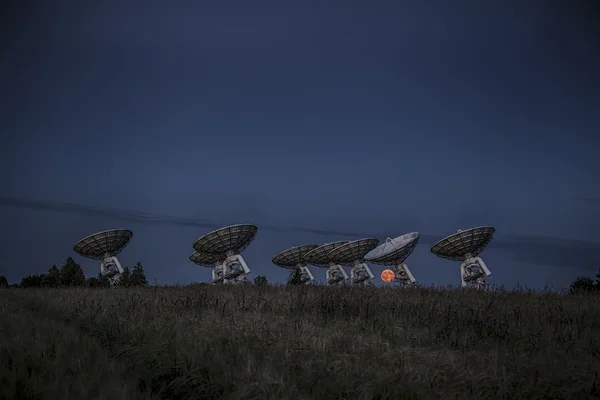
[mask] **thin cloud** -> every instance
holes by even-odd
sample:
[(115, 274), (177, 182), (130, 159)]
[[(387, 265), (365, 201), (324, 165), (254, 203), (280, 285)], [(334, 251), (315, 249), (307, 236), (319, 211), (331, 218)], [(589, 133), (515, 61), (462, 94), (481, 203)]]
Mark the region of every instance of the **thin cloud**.
[[(553, 237), (496, 234), (488, 249), (501, 250), (512, 254), (514, 261), (527, 264), (568, 268), (575, 267), (594, 271), (598, 269), (597, 257), (600, 252), (600, 243), (572, 240)], [(73, 213), (89, 216), (101, 216), (134, 222), (149, 224), (162, 224), (180, 226), (190, 226), (213, 229), (232, 224), (233, 222), (217, 221), (205, 219), (180, 217), (146, 213), (67, 203), (11, 198), (0, 198), (0, 205), (28, 209), (44, 210), (58, 212)], [(355, 239), (366, 237), (376, 237), (383, 241), (386, 237), (395, 235), (380, 233), (338, 231), (318, 228), (283, 225), (262, 224), (255, 222), (260, 228), (281, 233), (290, 232), (302, 232), (329, 237), (333, 240), (338, 240), (342, 238)], [(423, 233), (420, 236), (420, 245), (431, 246), (445, 236)]]

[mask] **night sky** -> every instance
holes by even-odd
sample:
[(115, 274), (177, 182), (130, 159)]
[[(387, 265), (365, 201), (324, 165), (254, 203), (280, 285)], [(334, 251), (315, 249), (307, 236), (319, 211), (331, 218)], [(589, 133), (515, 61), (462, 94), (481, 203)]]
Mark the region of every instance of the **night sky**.
[[(0, 181), (2, 196), (49, 203), (63, 202), (203, 220), (219, 225), (250, 222), (259, 225), (259, 234), (244, 255), (254, 275), (266, 275), (270, 281), (283, 282), (289, 272), (271, 264), (272, 256), (290, 246), (355, 238), (342, 233), (372, 235), (380, 239), (418, 230), (422, 241), (407, 262), (417, 279), (426, 284), (459, 284), (458, 263), (437, 258), (428, 250), (435, 241), (458, 230), (483, 225), (496, 226), (497, 235), (482, 256), (493, 273), (488, 282), (512, 287), (518, 283), (535, 288), (566, 285), (579, 275), (596, 275), (600, 248), (600, 158), (600, 44), (598, 7), (591, 2), (525, 1), (482, 2), (414, 1), (314, 1), (90, 2), (59, 1), (24, 3), (3, 12), (0, 66)], [(119, 258), (125, 266), (141, 260), (151, 283), (209, 281), (211, 271), (188, 262), (192, 242), (211, 228), (178, 224), (159, 224), (9, 205), (0, 203), (1, 274), (16, 283), (23, 275), (41, 273), (72, 255), (90, 277), (99, 273), (99, 263), (76, 256), (72, 247), (81, 237), (107, 228), (129, 228), (135, 235)], [(291, 226), (332, 232), (320, 234), (297, 231)], [(322, 281), (326, 271), (313, 267), (313, 273)], [(378, 280), (383, 267), (372, 266)]]

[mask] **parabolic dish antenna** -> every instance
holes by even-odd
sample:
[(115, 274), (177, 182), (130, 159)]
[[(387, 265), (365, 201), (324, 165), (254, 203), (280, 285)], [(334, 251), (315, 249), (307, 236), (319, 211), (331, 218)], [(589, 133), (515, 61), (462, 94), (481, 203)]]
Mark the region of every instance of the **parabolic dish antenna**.
[(320, 246), (308, 252), (304, 256), (304, 260), (307, 264), (311, 264), (323, 268), (327, 268), (326, 274), (327, 284), (328, 285), (342, 284), (349, 278), (343, 267), (330, 261), (329, 260), (328, 256), (331, 251), (349, 242), (347, 241), (335, 241), (337, 242), (328, 243)]
[(330, 267), (330, 262), (328, 256), (329, 253), (336, 248), (348, 243), (348, 241), (338, 241), (336, 242), (328, 243), (317, 247), (304, 255), (304, 259), (307, 263), (324, 268)]
[(378, 244), (380, 240), (373, 238), (365, 238), (346, 243), (332, 250), (328, 255), (329, 261), (340, 266), (352, 266), (351, 275), (351, 280), (353, 284), (370, 284), (374, 276), (369, 267), (366, 263), (364, 258), (366, 254), (373, 250)]
[(202, 236), (194, 242), (193, 247), (198, 253), (206, 254), (225, 255), (222, 267), (223, 282), (248, 282), (247, 276), (250, 272), (250, 270), (241, 254), (249, 245), (255, 237), (258, 229), (257, 226), (249, 224), (239, 224), (218, 229)]
[(82, 239), (75, 244), (74, 249), (75, 252), (84, 257), (97, 260), (102, 260), (107, 256), (116, 256), (128, 245), (133, 235), (132, 231), (125, 229), (115, 229), (100, 232), (90, 235)]
[(128, 245), (133, 235), (132, 231), (125, 229), (115, 229), (96, 233), (86, 237), (77, 242), (74, 247), (74, 251), (83, 257), (98, 260), (102, 260), (100, 267), (101, 275), (108, 279), (112, 287), (118, 286), (121, 276), (124, 270), (116, 256)]
[(304, 260), (304, 256), (311, 251), (319, 247), (318, 245), (303, 245), (290, 248), (280, 253), (273, 258), (272, 262), (276, 265), (283, 268), (294, 270), (298, 270), (302, 283), (309, 284), (315, 280), (313, 275), (307, 266), (307, 262)]
[(439, 257), (455, 261), (464, 261), (461, 265), (461, 279), (463, 288), (469, 284), (476, 288), (487, 288), (486, 277), (491, 275), (491, 272), (483, 261), (478, 255), (485, 249), (492, 239), (495, 232), (495, 228), (491, 226), (482, 226), (464, 230), (458, 230), (458, 232), (442, 239), (436, 243), (431, 248), (431, 252)]
[(363, 262), (365, 255), (374, 249), (378, 244), (380, 240), (373, 238), (366, 238), (348, 242), (332, 250), (328, 255), (329, 260), (338, 264), (348, 266), (354, 266), (357, 261)]
[(439, 257), (455, 261), (463, 261), (467, 255), (474, 257), (479, 255), (491, 241), (495, 232), (495, 228), (488, 226), (482, 226), (469, 229), (462, 231), (460, 230), (456, 233), (448, 236), (435, 243), (431, 248), (431, 252)]
[(272, 262), (278, 266), (284, 268), (291, 269), (295, 269), (299, 264), (304, 266), (307, 262), (304, 260), (304, 256), (312, 250), (318, 248), (318, 245), (303, 245), (290, 248), (280, 253), (273, 258)]
[(198, 265), (205, 267), (210, 268), (214, 267), (216, 263), (222, 263), (226, 259), (226, 255), (222, 254), (221, 255), (215, 254), (201, 253), (194, 251), (189, 257), (190, 261)]
[(193, 246), (196, 251), (200, 253), (216, 254), (227, 253), (239, 254), (245, 250), (254, 239), (258, 230), (257, 226), (249, 224), (238, 224), (221, 228), (206, 234), (201, 237), (194, 242)]
[(223, 264), (227, 257), (224, 253), (220, 255), (216, 254), (199, 253), (195, 251), (189, 256), (190, 261), (198, 265), (212, 269), (212, 283), (223, 283)]
[(413, 251), (418, 243), (420, 236), (418, 232), (412, 232), (397, 237), (393, 239), (387, 238), (385, 242), (375, 248), (365, 255), (364, 260), (377, 264), (395, 267), (393, 282), (401, 282), (404, 287), (416, 283), (414, 276), (408, 267), (404, 262), (410, 255)]

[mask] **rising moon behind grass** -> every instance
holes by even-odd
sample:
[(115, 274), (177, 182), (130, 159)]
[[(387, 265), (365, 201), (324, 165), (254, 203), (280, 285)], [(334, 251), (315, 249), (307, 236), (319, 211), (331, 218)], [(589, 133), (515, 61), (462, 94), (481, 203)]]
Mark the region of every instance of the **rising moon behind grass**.
[(395, 273), (391, 270), (389, 269), (385, 269), (381, 274), (381, 278), (384, 282), (388, 283), (392, 282), (395, 277)]

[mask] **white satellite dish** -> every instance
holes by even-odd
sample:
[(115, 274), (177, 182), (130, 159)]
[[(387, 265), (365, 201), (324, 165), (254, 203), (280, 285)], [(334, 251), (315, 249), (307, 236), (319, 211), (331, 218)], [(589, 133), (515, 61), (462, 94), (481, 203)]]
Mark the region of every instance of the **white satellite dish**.
[(221, 267), (224, 283), (231, 282), (235, 283), (244, 282), (248, 282), (247, 276), (251, 272), (249, 268), (241, 254), (249, 245), (255, 237), (258, 229), (257, 226), (249, 224), (239, 224), (218, 229), (208, 233), (196, 240), (193, 245), (194, 249), (199, 253), (204, 254), (211, 254), (220, 256), (226, 255)]
[(365, 238), (346, 243), (332, 250), (328, 255), (329, 261), (341, 266), (351, 266), (351, 283), (357, 285), (370, 285), (374, 276), (364, 259), (365, 255), (374, 249), (378, 244), (380, 240), (373, 238)]
[(194, 251), (189, 257), (190, 261), (198, 265), (208, 268), (212, 268), (212, 283), (215, 284), (219, 283), (223, 283), (224, 279), (223, 274), (223, 270), (222, 266), (227, 257), (227, 254), (215, 254), (201, 253)]
[(272, 262), (276, 265), (283, 268), (299, 271), (302, 283), (307, 284), (314, 282), (315, 278), (307, 266), (307, 262), (304, 260), (304, 256), (309, 252), (319, 247), (316, 245), (303, 245), (290, 248), (280, 253), (273, 258)]
[(318, 247), (308, 252), (304, 256), (304, 260), (307, 264), (311, 264), (323, 268), (327, 268), (326, 273), (326, 285), (341, 285), (349, 278), (345, 270), (339, 265), (329, 260), (328, 255), (334, 249), (348, 243), (348, 241), (338, 241), (336, 242), (328, 243)]
[(405, 261), (413, 251), (418, 243), (420, 236), (418, 232), (412, 232), (397, 237), (393, 239), (387, 238), (385, 242), (369, 252), (364, 257), (366, 261), (381, 265), (394, 266), (395, 270), (395, 276), (393, 282), (400, 282), (404, 286), (409, 286), (416, 283), (414, 276), (406, 264)]
[(128, 245), (133, 235), (132, 231), (125, 229), (115, 229), (96, 233), (86, 237), (77, 242), (74, 247), (74, 251), (84, 257), (97, 260), (101, 260), (100, 270), (101, 274), (109, 280), (111, 287), (118, 286), (124, 270), (116, 256)]
[(439, 257), (455, 261), (463, 261), (460, 267), (461, 275), (461, 282), (463, 287), (470, 285), (478, 289), (487, 288), (486, 277), (491, 276), (491, 272), (483, 261), (478, 255), (482, 252), (492, 239), (495, 232), (495, 228), (490, 226), (481, 226), (462, 231), (461, 229), (456, 233), (440, 240), (431, 247), (431, 252)]

